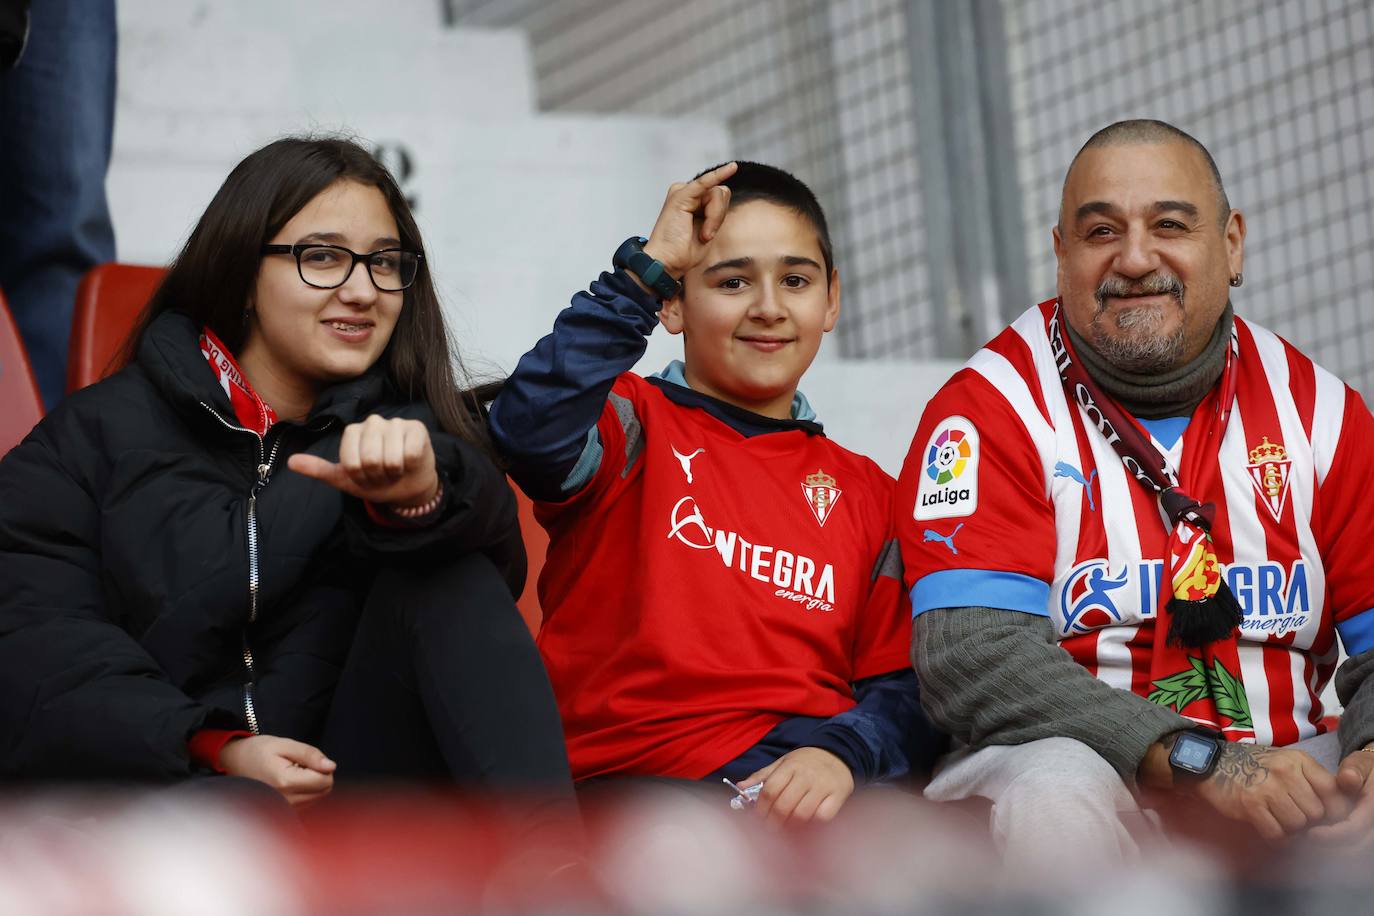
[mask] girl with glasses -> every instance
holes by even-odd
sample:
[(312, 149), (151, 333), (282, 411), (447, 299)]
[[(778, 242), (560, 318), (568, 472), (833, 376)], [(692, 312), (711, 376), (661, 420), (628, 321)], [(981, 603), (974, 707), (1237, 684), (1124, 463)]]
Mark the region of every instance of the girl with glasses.
[(549, 683), (513, 600), (524, 580), (525, 561), (513, 494), (490, 456), (478, 394), (458, 387), (449, 340), (414, 218), (390, 174), (361, 146), (339, 139), (285, 139), (254, 152), (234, 169), (201, 218), (130, 338), (120, 372), (72, 396), (0, 463), (0, 777), (11, 779), (173, 782), (219, 773), (264, 783), (296, 806), (318, 801), (339, 784), (380, 779), (440, 781), (571, 796), (567, 762)]

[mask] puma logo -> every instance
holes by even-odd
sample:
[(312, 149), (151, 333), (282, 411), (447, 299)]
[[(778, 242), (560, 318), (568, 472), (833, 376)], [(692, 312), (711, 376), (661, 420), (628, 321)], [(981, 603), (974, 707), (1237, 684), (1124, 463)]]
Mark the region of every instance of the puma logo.
[(1095, 506), (1093, 498), (1091, 485), (1097, 474), (1096, 468), (1091, 472), (1086, 480), (1079, 470), (1065, 462), (1056, 463), (1054, 477), (1058, 478), (1062, 477), (1073, 480), (1083, 486), (1089, 502), (1090, 511), (1095, 511)]
[(670, 445), (670, 447), (681, 465), (688, 484), (693, 483), (693, 476), (691, 468), (691, 461), (698, 455), (704, 453), (704, 448), (699, 448), (690, 454), (686, 455), (678, 452), (675, 447)]
[(954, 544), (954, 538), (962, 527), (964, 527), (964, 523), (960, 523), (949, 535), (943, 535), (931, 529), (924, 529), (924, 542), (942, 542), (954, 555), (958, 555), (958, 551)]

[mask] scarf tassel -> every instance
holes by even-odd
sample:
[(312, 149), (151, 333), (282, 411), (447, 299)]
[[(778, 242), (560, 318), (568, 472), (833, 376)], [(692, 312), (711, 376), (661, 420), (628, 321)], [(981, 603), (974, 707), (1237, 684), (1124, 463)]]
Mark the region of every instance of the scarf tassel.
[[(1208, 530), (1188, 523), (1179, 512), (1179, 519), (1170, 543), (1172, 595), (1165, 604), (1170, 620), (1166, 641), (1169, 646), (1198, 649), (1231, 636), (1242, 621), (1242, 610), (1224, 578)], [(1199, 516), (1210, 523), (1213, 506), (1200, 507)], [(1166, 491), (1166, 497), (1177, 491)]]
[(1202, 648), (1214, 642), (1229, 638), (1242, 621), (1242, 611), (1234, 595), (1223, 581), (1214, 595), (1198, 600), (1187, 600), (1175, 596), (1168, 600), (1166, 606), (1171, 618), (1166, 642), (1171, 646), (1194, 649)]

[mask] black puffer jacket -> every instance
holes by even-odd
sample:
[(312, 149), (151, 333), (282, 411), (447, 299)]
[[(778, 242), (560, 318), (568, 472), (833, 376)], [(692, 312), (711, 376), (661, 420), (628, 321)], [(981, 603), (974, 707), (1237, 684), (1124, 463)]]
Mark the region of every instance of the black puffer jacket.
[[(243, 728), (316, 742), (370, 580), (382, 563), (437, 562), (478, 549), (491, 557), (517, 593), (526, 570), (514, 499), (502, 473), (477, 449), (439, 431), (427, 406), (400, 402), (379, 370), (324, 391), (306, 422), (277, 424), (265, 439), (238, 427), (230, 403), (198, 348), (198, 328), (184, 315), (168, 312), (148, 330), (134, 365), (68, 399), (0, 462), (0, 777), (171, 780), (191, 774), (187, 738), (202, 727)], [(285, 468), (287, 456), (300, 450), (336, 459), (342, 428), (373, 413), (420, 418), (430, 427), (446, 495), (438, 522), (415, 530), (384, 529), (371, 523), (359, 501)]]

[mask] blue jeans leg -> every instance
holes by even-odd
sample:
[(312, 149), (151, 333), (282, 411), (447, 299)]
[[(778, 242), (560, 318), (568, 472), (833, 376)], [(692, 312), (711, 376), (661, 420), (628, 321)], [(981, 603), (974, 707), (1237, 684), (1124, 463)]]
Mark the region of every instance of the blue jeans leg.
[(93, 266), (114, 259), (116, 247), (104, 188), (112, 146), (117, 38), (114, 0), (41, 0), (32, 5), (29, 43), (16, 69), (0, 76), (0, 285), (23, 336), (44, 398), (50, 410), (63, 396), (68, 343), (76, 288), (83, 274)]

